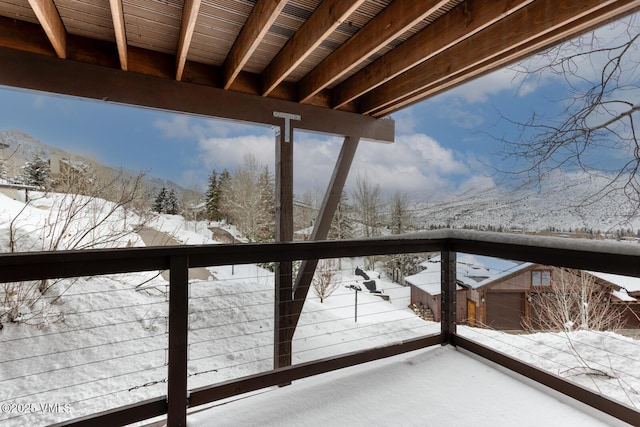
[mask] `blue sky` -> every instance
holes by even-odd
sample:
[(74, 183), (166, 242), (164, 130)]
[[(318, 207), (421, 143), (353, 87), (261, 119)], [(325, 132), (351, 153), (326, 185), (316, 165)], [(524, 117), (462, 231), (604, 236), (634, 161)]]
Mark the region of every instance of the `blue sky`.
[[(44, 143), (96, 159), (110, 165), (145, 171), (152, 175), (172, 180), (186, 187), (205, 186), (207, 176), (213, 168), (232, 170), (243, 161), (245, 155), (251, 153), (261, 162), (271, 166), (274, 162), (274, 130), (270, 128), (112, 104), (0, 87), (0, 129), (21, 129)], [(389, 192), (400, 189), (410, 192), (458, 187), (470, 180), (478, 179), (491, 172), (482, 163), (492, 164), (497, 161), (490, 153), (496, 149), (496, 143), (479, 131), (495, 132), (499, 109), (513, 111), (536, 101), (533, 95), (520, 96), (510, 83), (497, 89), (503, 82), (494, 87), (495, 93), (482, 93), (479, 87), (487, 88), (486, 82), (508, 80), (507, 72), (500, 72), (459, 89), (460, 93), (475, 93), (473, 98), (452, 94), (433, 98), (393, 115), (396, 122), (396, 144), (382, 144), (369, 141), (361, 141), (350, 179), (354, 179), (358, 174), (366, 174)], [(295, 131), (295, 192), (300, 193), (326, 183), (340, 148), (341, 139)]]
[[(251, 152), (262, 164), (274, 165), (274, 130), (270, 128), (176, 114), (0, 87), (0, 129), (19, 129), (47, 144), (92, 157), (106, 164), (145, 171), (152, 175), (172, 180), (185, 187), (205, 189), (207, 176), (212, 170), (233, 169)], [(494, 137), (514, 131), (499, 116), (504, 114), (513, 119), (526, 119), (534, 110), (544, 111), (551, 116), (563, 106), (556, 101), (566, 86), (558, 77), (548, 74), (523, 80), (511, 69), (497, 71), (392, 115), (396, 122), (396, 143), (387, 145), (362, 140), (348, 182), (353, 182), (358, 175), (366, 174), (388, 194), (398, 190), (425, 197), (438, 192), (447, 192), (495, 184), (494, 168), (510, 168), (497, 153), (501, 147)], [(341, 139), (295, 132), (295, 150), (294, 191), (298, 194), (308, 190), (324, 190), (340, 147)], [(611, 38), (618, 29), (610, 25), (598, 32), (604, 38)]]

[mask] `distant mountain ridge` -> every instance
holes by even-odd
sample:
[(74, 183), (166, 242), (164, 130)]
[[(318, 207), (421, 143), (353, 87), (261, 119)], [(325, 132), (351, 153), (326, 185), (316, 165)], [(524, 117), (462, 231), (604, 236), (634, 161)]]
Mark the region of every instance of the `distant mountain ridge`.
[[(44, 158), (49, 159), (55, 156), (62, 158), (68, 158), (81, 161), (87, 164), (107, 168), (115, 172), (120, 171), (121, 168), (103, 164), (96, 160), (81, 155), (77, 155), (56, 147), (51, 146), (36, 139), (24, 131), (13, 129), (8, 130), (0, 130), (0, 147), (2, 147), (0, 154), (0, 159), (6, 160), (6, 165), (8, 176), (11, 177), (20, 175), (23, 165), (36, 155), (40, 155)], [(172, 181), (148, 175), (144, 175), (144, 184), (153, 190), (165, 187), (169, 189), (174, 189), (179, 195), (188, 190)], [(140, 172), (122, 168), (123, 171), (126, 176), (135, 176)]]
[(419, 204), (415, 211), (421, 227), (428, 228), (432, 225), (460, 228), (465, 227), (482, 228), (502, 228), (506, 230), (567, 232), (581, 230), (605, 233), (620, 230), (636, 233), (640, 230), (640, 221), (633, 204), (622, 191), (611, 191), (599, 198), (593, 197), (597, 190), (606, 187), (609, 181), (606, 177), (590, 175), (585, 173), (555, 173), (533, 188), (509, 189), (505, 187), (493, 187), (469, 191), (463, 194), (454, 194), (442, 197), (430, 202)]
[[(614, 191), (586, 206), (582, 202), (607, 183), (606, 177), (597, 177), (583, 173), (565, 174), (556, 173), (548, 177), (534, 189), (509, 189), (504, 186), (477, 188), (464, 192), (431, 197), (428, 201), (416, 203), (412, 210), (419, 229), (442, 227), (518, 230), (532, 232), (550, 230), (558, 232), (567, 232), (582, 229), (604, 232), (619, 230), (638, 232), (640, 228), (640, 219), (623, 191)], [(9, 176), (18, 174), (25, 161), (39, 153), (49, 158), (54, 155), (76, 159), (91, 164), (98, 164), (116, 171), (120, 169), (101, 164), (95, 161), (46, 144), (19, 130), (0, 130), (0, 147), (3, 143), (9, 146), (1, 149), (0, 156), (10, 158), (8, 170)], [(147, 175), (144, 183), (152, 190), (164, 187), (175, 190), (179, 195), (187, 190), (172, 181)], [(125, 170), (125, 174), (136, 175), (137, 171)]]

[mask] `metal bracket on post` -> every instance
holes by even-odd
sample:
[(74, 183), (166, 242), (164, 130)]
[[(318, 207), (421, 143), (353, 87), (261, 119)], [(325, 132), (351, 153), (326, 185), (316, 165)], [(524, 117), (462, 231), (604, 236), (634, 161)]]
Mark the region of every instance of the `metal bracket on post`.
[(301, 116), (297, 114), (293, 114), (289, 113), (274, 111), (272, 116), (279, 118), (285, 118), (284, 133), (284, 141), (290, 144), (291, 140), (291, 120), (301, 121)]
[(456, 278), (457, 264), (456, 253), (445, 249), (441, 253), (441, 281), (442, 293), (441, 308), (442, 312), (441, 321), (441, 329), (446, 343), (453, 344), (453, 340), (456, 333), (457, 317), (457, 306), (456, 302), (457, 292), (457, 276)]

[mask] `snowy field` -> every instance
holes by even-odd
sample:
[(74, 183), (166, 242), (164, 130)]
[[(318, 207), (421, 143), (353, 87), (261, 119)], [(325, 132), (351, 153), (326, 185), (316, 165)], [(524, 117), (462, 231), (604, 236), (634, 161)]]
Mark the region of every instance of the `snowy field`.
[[(15, 304), (20, 288), (1, 285), (3, 318), (0, 333), (0, 424), (10, 426), (35, 426), (75, 418), (166, 394), (167, 360), (167, 282), (156, 272), (83, 278), (59, 281), (29, 304)], [(273, 353), (273, 274), (252, 264), (208, 268), (205, 280), (190, 280), (189, 350), (189, 388), (194, 388), (272, 369)], [(339, 372), (298, 383), (304, 387), (323, 380), (321, 397), (332, 407), (317, 419), (329, 425), (365, 425), (352, 417), (359, 413), (350, 411), (348, 389), (369, 403), (356, 403), (361, 414), (370, 404), (373, 414), (388, 414), (389, 419), (377, 418), (366, 425), (394, 425), (401, 401), (414, 402), (413, 408), (423, 416), (427, 410), (437, 425), (453, 425), (437, 417), (471, 415), (457, 412), (449, 406), (469, 376), (481, 378), (480, 384), (498, 388), (509, 387), (507, 394), (541, 400), (508, 381), (491, 384), (494, 373), (484, 378), (487, 367), (448, 349), (440, 349), (390, 362), (367, 380), (361, 370)], [(293, 362), (299, 363), (439, 332), (439, 324), (422, 321), (408, 309), (409, 289), (381, 278), (376, 283), (391, 298), (388, 302), (375, 295), (359, 292), (356, 323), (355, 296), (349, 285), (362, 285), (362, 277), (355, 275), (355, 266), (364, 266), (364, 260), (342, 259), (337, 275), (340, 285), (323, 303), (311, 291), (293, 341)], [(611, 333), (576, 333), (569, 338), (554, 334), (512, 335), (481, 329), (460, 327), (461, 334), (597, 390), (631, 406), (639, 406), (640, 342)], [(105, 210), (106, 202), (100, 203), (57, 236), (57, 230), (45, 227), (65, 203), (63, 195), (43, 196), (28, 205), (0, 195), (0, 252), (9, 252), (17, 237), (21, 250), (41, 250), (48, 247), (52, 239), (80, 243), (115, 235), (116, 223), (134, 224), (141, 220), (132, 212), (118, 212), (114, 218), (86, 233)], [(197, 244), (215, 243), (205, 223), (185, 222), (180, 216), (158, 215), (146, 226), (171, 235), (180, 243)], [(240, 407), (225, 405), (216, 409), (215, 425), (233, 425), (234, 415), (248, 412)], [(141, 236), (128, 234), (102, 246), (144, 246)], [(479, 425), (510, 425), (498, 422), (501, 414), (484, 414)], [(286, 403), (299, 387), (295, 385), (278, 391)], [(422, 391), (405, 381), (406, 376), (421, 376)], [(207, 425), (206, 417), (191, 416), (192, 425)], [(449, 397), (445, 401), (427, 407), (442, 392)], [(27, 288), (30, 298), (38, 295), (36, 283)], [(563, 416), (566, 406), (562, 405), (548, 413)], [(414, 401), (409, 396), (427, 393), (424, 401)], [(603, 370), (608, 374), (596, 379), (593, 369)], [(259, 395), (245, 401), (260, 406)], [(433, 384), (457, 385), (443, 391)], [(314, 400), (302, 400), (298, 404), (313, 407)], [(426, 425), (422, 423), (398, 420), (403, 425)], [(568, 342), (577, 350), (577, 356), (567, 349)], [(550, 425), (541, 417), (539, 423), (522, 425)], [(13, 309), (13, 322), (4, 314)], [(417, 367), (430, 367), (425, 371), (411, 371)], [(375, 389), (388, 384), (390, 391)], [(571, 412), (577, 421), (584, 415)], [(385, 408), (396, 409), (390, 412), (378, 412)]]

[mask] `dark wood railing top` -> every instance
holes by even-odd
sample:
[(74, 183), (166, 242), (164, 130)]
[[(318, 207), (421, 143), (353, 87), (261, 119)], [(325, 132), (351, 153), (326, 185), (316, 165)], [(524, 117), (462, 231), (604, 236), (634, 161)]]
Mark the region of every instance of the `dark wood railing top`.
[(54, 278), (71, 277), (168, 269), (171, 256), (187, 256), (190, 268), (197, 267), (266, 262), (425, 252), (447, 250), (573, 268), (585, 269), (640, 277), (640, 244), (635, 243), (534, 236), (518, 234), (445, 229), (411, 234), (364, 239), (329, 241), (246, 244), (224, 244), (107, 249), (75, 251), (10, 253), (0, 254), (0, 282)]

